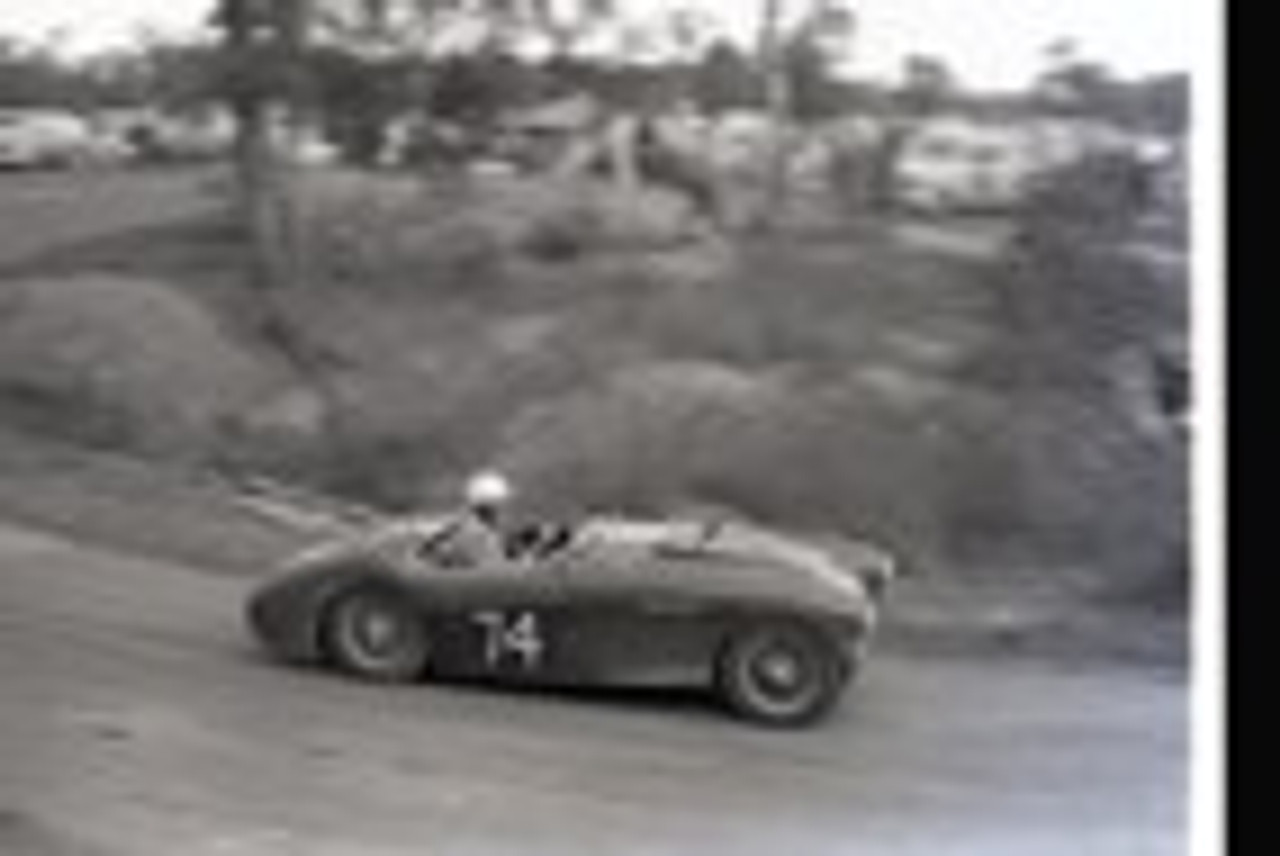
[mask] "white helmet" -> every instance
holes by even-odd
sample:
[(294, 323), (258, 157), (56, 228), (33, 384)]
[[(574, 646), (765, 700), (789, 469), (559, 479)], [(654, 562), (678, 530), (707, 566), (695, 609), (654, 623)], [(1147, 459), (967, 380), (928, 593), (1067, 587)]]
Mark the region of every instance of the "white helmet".
[(513, 495), (512, 487), (504, 476), (495, 472), (483, 472), (474, 476), (467, 482), (465, 494), (467, 506), (480, 508), (501, 506), (509, 502)]

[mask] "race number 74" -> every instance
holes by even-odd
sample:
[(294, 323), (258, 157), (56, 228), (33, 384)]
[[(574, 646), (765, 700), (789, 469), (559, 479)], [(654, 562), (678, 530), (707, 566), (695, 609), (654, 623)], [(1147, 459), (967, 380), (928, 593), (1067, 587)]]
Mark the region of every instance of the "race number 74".
[(484, 659), (488, 667), (496, 667), (509, 657), (517, 658), (525, 669), (533, 669), (539, 665), (545, 650), (545, 646), (537, 614), (529, 611), (510, 612), (496, 611), (484, 611), (473, 614), (473, 619), (482, 629), (484, 636)]

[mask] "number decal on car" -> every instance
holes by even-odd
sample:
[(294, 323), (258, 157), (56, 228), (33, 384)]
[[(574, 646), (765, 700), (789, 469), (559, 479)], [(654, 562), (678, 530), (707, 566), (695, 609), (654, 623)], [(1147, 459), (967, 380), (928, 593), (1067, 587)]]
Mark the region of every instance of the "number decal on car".
[(474, 621), (479, 624), (484, 634), (484, 657), (486, 665), (491, 668), (496, 668), (509, 657), (516, 657), (525, 669), (536, 669), (543, 657), (545, 646), (537, 614), (530, 611), (524, 611), (511, 613), (499, 611), (485, 611), (473, 614)]

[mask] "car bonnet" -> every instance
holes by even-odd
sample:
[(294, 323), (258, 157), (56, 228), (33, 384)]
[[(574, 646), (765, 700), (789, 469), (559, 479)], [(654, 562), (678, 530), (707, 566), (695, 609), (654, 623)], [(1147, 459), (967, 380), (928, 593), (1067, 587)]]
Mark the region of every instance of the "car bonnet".
[(817, 590), (861, 602), (867, 600), (867, 592), (861, 579), (854, 568), (846, 568), (828, 551), (800, 540), (755, 527), (731, 526), (713, 543), (715, 551), (751, 559), (762, 560), (785, 569), (788, 573), (787, 583), (793, 583), (797, 574), (803, 574)]

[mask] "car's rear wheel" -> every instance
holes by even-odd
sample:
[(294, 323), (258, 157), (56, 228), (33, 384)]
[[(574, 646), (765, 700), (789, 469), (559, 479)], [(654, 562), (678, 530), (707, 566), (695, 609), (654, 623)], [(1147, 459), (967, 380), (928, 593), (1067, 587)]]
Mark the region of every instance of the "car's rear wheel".
[(327, 610), (322, 627), (325, 650), (334, 664), (343, 671), (365, 679), (382, 682), (407, 682), (420, 677), (427, 666), (430, 648), (426, 626), (419, 615), (391, 592), (374, 589), (358, 589), (340, 596)]
[(734, 711), (745, 718), (768, 725), (795, 726), (814, 722), (830, 711), (844, 689), (848, 673), (834, 647), (819, 633), (802, 625), (789, 623), (770, 623), (749, 628), (735, 635), (729, 642), (719, 663), (718, 684), (723, 698)]

